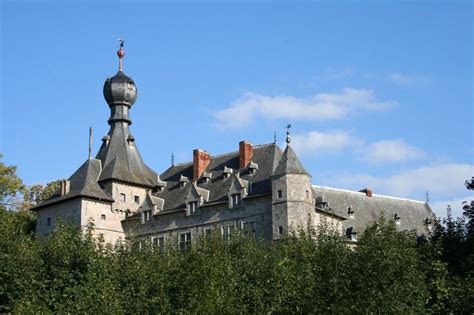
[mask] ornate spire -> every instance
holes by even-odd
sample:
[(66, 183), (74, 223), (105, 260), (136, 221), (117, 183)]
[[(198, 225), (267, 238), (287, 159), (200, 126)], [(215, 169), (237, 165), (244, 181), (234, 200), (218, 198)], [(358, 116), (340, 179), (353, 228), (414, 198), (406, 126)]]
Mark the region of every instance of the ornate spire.
[(286, 143), (289, 144), (291, 143), (290, 130), (291, 126), (292, 128), (291, 124), (287, 124), (286, 128), (287, 130), (286, 135), (287, 135), (286, 139)]
[(90, 127), (89, 130), (89, 159), (91, 159), (92, 145), (92, 127)]
[(120, 38), (119, 41), (119, 50), (117, 51), (117, 55), (119, 58), (119, 71), (123, 71), (123, 65), (124, 49), (123, 50), (124, 44), (124, 39)]

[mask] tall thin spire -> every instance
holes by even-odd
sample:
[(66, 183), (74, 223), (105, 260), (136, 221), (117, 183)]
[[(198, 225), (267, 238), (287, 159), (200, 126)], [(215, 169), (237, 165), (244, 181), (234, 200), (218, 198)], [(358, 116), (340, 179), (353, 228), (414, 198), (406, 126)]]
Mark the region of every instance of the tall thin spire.
[(289, 144), (291, 143), (290, 130), (291, 126), (292, 128), (291, 124), (288, 123), (286, 127), (287, 130), (286, 135), (287, 135), (286, 139), (286, 143)]
[(123, 71), (123, 65), (124, 49), (123, 50), (125, 40), (121, 38), (119, 40), (119, 51), (118, 49), (117, 54), (119, 58), (119, 71)]
[(274, 131), (273, 144), (276, 144), (277, 140), (277, 135), (276, 131)]
[(91, 159), (92, 145), (92, 127), (90, 127), (89, 130), (89, 159)]
[(174, 166), (174, 154), (172, 151), (171, 158), (171, 165)]

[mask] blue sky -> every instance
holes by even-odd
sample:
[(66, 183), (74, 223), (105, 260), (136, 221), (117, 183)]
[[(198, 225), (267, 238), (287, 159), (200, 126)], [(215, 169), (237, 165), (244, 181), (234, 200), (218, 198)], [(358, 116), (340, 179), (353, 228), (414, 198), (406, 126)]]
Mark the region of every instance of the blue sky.
[(375, 193), (422, 200), (428, 190), (433, 208), (441, 215), (449, 202), (460, 215), (460, 202), (473, 196), (463, 185), (464, 180), (474, 175), (473, 86), (473, 7), (470, 1), (376, 1), (312, 2), (172, 2), (76, 1), (2, 1), (1, 6), (1, 120), (0, 149), (6, 163), (18, 165), (18, 173), (27, 184), (42, 183), (70, 176), (88, 157), (88, 126), (93, 128), (93, 153), (97, 152), (102, 136), (107, 133), (109, 109), (102, 95), (103, 81), (117, 72), (117, 39), (122, 36), (126, 41), (124, 71), (135, 80), (140, 94), (131, 111), (132, 131), (146, 163), (159, 173), (170, 165), (170, 156), (173, 151), (177, 162), (190, 161), (193, 148), (202, 148), (214, 155), (237, 150), (239, 140), (248, 140), (255, 144), (271, 143), (276, 130), (279, 144), (283, 146), (287, 121), (292, 124), (293, 146), (313, 178), (313, 184), (356, 190), (371, 186)]

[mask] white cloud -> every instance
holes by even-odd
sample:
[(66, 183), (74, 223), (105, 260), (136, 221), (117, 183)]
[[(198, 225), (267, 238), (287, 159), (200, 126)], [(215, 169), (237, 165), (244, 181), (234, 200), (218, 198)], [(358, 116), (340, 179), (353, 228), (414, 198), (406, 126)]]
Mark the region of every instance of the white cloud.
[(413, 79), (407, 75), (401, 74), (402, 73), (398, 73), (394, 72), (396, 73), (387, 73), (386, 78), (391, 81), (399, 84), (406, 85), (411, 84)]
[(411, 75), (404, 74), (397, 72), (391, 72), (393, 73), (388, 73), (385, 75), (386, 79), (397, 84), (405, 86), (425, 86), (429, 84), (431, 82), (431, 78), (427, 76)]
[(361, 152), (363, 159), (369, 162), (378, 163), (396, 163), (409, 160), (413, 160), (422, 158), (426, 155), (423, 151), (415, 147), (407, 145), (404, 141), (400, 139), (394, 140), (384, 140), (373, 143), (368, 146), (368, 148)]
[(383, 178), (379, 178), (365, 174), (340, 176), (333, 178), (332, 182), (353, 189), (360, 189), (366, 187), (372, 187), (375, 193), (386, 194), (401, 197), (419, 199), (423, 199), (427, 190), (433, 198), (439, 200), (442, 198), (452, 198), (452, 196), (464, 195), (467, 192), (463, 182), (474, 174), (474, 165), (453, 163), (447, 163), (438, 165), (426, 166), (403, 171), (397, 174)]
[(243, 97), (235, 101), (227, 108), (216, 112), (214, 116), (216, 120), (215, 124), (219, 129), (234, 128), (241, 128), (250, 125), (262, 119), (267, 120), (284, 119), (288, 121), (301, 120), (319, 121), (341, 119), (345, 118), (356, 110), (381, 110), (389, 108), (397, 103), (393, 101), (377, 101), (373, 90), (357, 89), (347, 88), (338, 93), (319, 93), (313, 96), (305, 98), (301, 98), (289, 96), (269, 96), (253, 93), (244, 93)]
[(292, 144), (296, 152), (300, 155), (308, 155), (310, 154), (317, 155), (321, 153), (330, 153), (339, 152), (346, 148), (360, 145), (363, 141), (361, 139), (354, 137), (345, 131), (325, 132), (312, 131), (304, 134), (298, 134), (292, 135)]

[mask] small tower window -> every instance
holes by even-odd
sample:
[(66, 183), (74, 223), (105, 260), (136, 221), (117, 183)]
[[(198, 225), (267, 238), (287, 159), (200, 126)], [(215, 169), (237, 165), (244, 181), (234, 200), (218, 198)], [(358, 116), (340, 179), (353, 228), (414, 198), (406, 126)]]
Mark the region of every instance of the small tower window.
[(101, 215), (101, 220), (106, 220), (106, 215), (104, 214)]
[(51, 226), (51, 218), (47, 218), (46, 222), (47, 226)]
[(306, 190), (306, 198), (309, 198), (309, 190)]
[(137, 204), (141, 203), (140, 202), (140, 197), (135, 195), (134, 198), (134, 202)]
[(283, 194), (282, 195), (282, 190), (278, 190), (277, 193), (278, 198), (282, 198)]
[(283, 226), (279, 226), (278, 229), (278, 231), (279, 235), (283, 235)]
[(194, 201), (189, 203), (189, 213), (192, 214), (196, 214), (198, 209), (198, 202), (196, 201)]
[(149, 222), (151, 219), (152, 215), (152, 211), (150, 210), (145, 210), (147, 211), (143, 211), (143, 220), (144, 224), (145, 222)]
[(237, 194), (232, 194), (231, 197), (231, 206), (233, 207), (240, 206), (242, 202), (241, 199), (241, 194), (239, 193), (235, 193)]
[(126, 194), (124, 193), (120, 193), (120, 198), (121, 202), (126, 202)]

